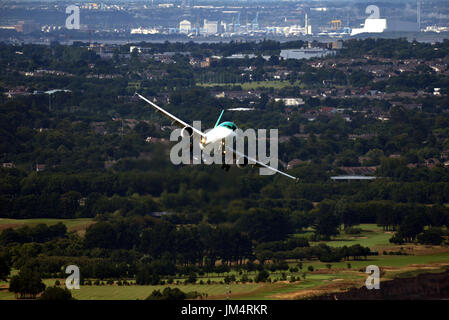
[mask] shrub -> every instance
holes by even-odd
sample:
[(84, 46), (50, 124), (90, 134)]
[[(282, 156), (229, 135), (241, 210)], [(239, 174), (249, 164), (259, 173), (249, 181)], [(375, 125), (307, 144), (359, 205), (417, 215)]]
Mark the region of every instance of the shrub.
[(187, 278), (186, 283), (188, 283), (195, 284), (197, 279), (197, 277), (196, 273), (192, 272), (191, 274), (190, 272), (188, 279)]
[(62, 288), (55, 286), (53, 287), (49, 287), (45, 289), (45, 290), (39, 298), (41, 300), (72, 300), (73, 298), (71, 292), (66, 288)]
[(256, 282), (264, 282), (268, 280), (269, 276), (269, 275), (268, 271), (264, 270), (261, 271), (260, 270), (256, 276), (255, 281)]
[(443, 236), (444, 234), (440, 228), (439, 228), (432, 227), (427, 230), (423, 231), (422, 233), (418, 235), (418, 242), (422, 244), (431, 245), (440, 245), (443, 241), (444, 240)]
[(185, 300), (188, 296), (182, 291), (178, 288), (174, 288), (166, 287), (162, 292), (159, 290), (154, 290), (151, 295), (146, 298), (146, 300)]
[(404, 244), (405, 242), (402, 236), (397, 233), (395, 234), (391, 237), (389, 241), (390, 243), (399, 244)]
[(229, 276), (225, 276), (224, 281), (227, 285), (228, 284), (235, 281), (236, 280), (235, 275), (231, 275)]

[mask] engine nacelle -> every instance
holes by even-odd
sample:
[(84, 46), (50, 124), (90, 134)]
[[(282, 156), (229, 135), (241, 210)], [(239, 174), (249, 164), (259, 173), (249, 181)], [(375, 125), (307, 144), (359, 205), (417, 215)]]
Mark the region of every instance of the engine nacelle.
[(236, 160), (236, 166), (241, 169), (245, 168), (248, 164), (248, 159), (245, 157), (241, 157)]
[(184, 137), (192, 137), (193, 133), (193, 129), (190, 127), (184, 127), (181, 131), (181, 135)]

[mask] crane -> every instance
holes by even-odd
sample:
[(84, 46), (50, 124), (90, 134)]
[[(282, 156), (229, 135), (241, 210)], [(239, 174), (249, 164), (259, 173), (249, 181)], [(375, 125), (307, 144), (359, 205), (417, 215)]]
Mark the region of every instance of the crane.
[(258, 19), (259, 13), (260, 12), (257, 12), (255, 17), (252, 22), (252, 31), (255, 31), (259, 29)]
[(240, 30), (240, 12), (238, 12), (238, 17), (237, 15), (236, 23), (234, 23), (234, 32), (239, 32)]

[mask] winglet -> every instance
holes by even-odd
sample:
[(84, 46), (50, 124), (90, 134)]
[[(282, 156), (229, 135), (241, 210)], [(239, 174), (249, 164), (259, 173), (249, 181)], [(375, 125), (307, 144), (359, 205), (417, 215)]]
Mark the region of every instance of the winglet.
[(224, 112), (224, 109), (223, 109), (214, 127), (217, 127)]

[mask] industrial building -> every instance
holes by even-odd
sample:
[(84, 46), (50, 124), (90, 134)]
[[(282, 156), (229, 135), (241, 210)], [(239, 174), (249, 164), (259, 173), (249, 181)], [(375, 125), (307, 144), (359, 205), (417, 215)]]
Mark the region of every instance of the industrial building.
[(191, 29), (191, 23), (187, 20), (182, 20), (179, 25), (179, 32), (185, 34), (186, 34), (190, 33)]

